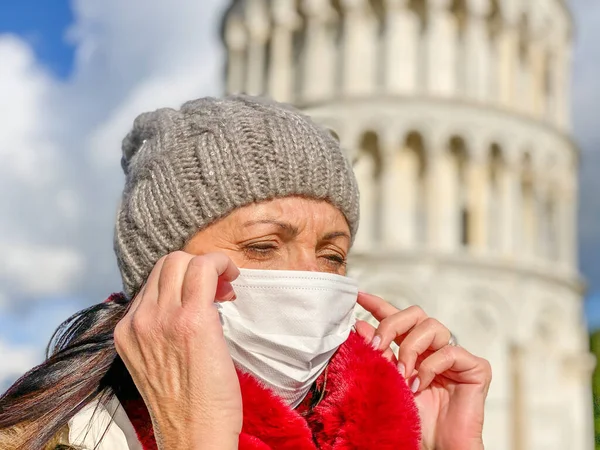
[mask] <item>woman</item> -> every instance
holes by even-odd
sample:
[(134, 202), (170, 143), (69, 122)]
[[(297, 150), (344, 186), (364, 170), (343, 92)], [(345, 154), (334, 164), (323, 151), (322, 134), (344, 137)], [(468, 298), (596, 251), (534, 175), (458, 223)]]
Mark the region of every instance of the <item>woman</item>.
[[(186, 103), (180, 110), (164, 109), (140, 116), (124, 141), (122, 165), (127, 179), (116, 225), (115, 249), (125, 291), (70, 318), (58, 331), (50, 358), (17, 381), (0, 400), (0, 448), (201, 449), (414, 449), (481, 450), (484, 403), (491, 377), (490, 364), (456, 345), (449, 330), (416, 307), (400, 311), (379, 298), (360, 292), (345, 275), (347, 255), (358, 226), (358, 194), (355, 178), (336, 140), (326, 131), (290, 107), (242, 96), (220, 100), (202, 99)], [(381, 321), (377, 329), (351, 317), (356, 301)], [(389, 350), (392, 341), (400, 345), (397, 357)]]

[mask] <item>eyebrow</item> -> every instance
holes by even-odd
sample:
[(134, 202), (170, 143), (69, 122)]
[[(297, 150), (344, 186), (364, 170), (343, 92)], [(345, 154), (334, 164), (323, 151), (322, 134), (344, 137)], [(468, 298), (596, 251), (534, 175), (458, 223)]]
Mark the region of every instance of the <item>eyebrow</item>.
[(297, 227), (295, 227), (289, 223), (279, 221), (270, 219), (264, 219), (262, 220), (256, 220), (245, 222), (243, 226), (246, 227), (250, 227), (259, 224), (265, 224), (274, 225), (278, 227), (288, 235), (294, 237), (298, 235), (299, 231)]
[(345, 232), (341, 231), (337, 231), (328, 233), (324, 236), (323, 236), (322, 240), (327, 241), (335, 240), (336, 239), (341, 237), (345, 238), (349, 241), (351, 239), (349, 234)]
[[(261, 220), (256, 220), (248, 221), (243, 224), (244, 227), (250, 227), (259, 224), (263, 224), (274, 225), (278, 227), (288, 235), (293, 236), (297, 236), (299, 232), (298, 228), (293, 226), (289, 223), (271, 219), (265, 219)], [(349, 234), (343, 231), (334, 231), (326, 234), (320, 239), (323, 241), (330, 241), (334, 240), (338, 238), (345, 238), (350, 241), (351, 238)]]

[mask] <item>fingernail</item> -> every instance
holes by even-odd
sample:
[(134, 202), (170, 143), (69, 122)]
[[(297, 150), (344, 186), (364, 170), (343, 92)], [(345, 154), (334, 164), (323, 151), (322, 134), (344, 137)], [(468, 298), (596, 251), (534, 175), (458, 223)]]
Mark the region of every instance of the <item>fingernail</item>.
[(420, 385), (420, 381), (418, 377), (416, 377), (413, 382), (411, 386), (411, 391), (414, 393), (412, 394), (416, 393)]
[(372, 340), (371, 344), (374, 349), (377, 350), (378, 350), (381, 342), (381, 337), (376, 335)]
[(405, 365), (402, 363), (398, 363), (398, 369), (402, 377), (405, 377), (405, 370), (406, 372)]

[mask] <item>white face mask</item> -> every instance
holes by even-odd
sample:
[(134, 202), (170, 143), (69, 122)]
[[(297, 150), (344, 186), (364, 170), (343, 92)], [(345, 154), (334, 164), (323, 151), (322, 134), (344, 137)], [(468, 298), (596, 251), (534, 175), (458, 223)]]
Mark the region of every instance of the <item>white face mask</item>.
[(345, 342), (355, 322), (354, 311), (358, 293), (357, 283), (349, 278), (339, 275), (316, 272), (241, 269), (241, 274), (232, 284), (238, 299), (231, 302), (217, 303), (226, 339), (233, 360), (240, 369), (255, 376), (293, 408), (300, 404), (339, 346)]

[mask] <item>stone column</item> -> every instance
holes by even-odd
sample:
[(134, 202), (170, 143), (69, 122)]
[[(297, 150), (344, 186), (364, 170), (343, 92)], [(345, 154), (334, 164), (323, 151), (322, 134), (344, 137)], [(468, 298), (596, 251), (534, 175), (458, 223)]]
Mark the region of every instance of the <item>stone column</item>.
[(554, 62), (554, 50), (551, 45), (547, 43), (547, 46), (545, 50), (544, 61), (544, 94), (543, 119), (550, 123), (555, 123), (555, 119), (554, 115), (556, 108), (556, 94), (557, 84), (554, 75), (555, 71)]
[(571, 78), (572, 50), (569, 43), (566, 41), (557, 46), (555, 62), (555, 76), (556, 84), (555, 89), (556, 101), (555, 124), (563, 130), (570, 130), (571, 125), (570, 116), (571, 88)]
[(578, 193), (574, 175), (569, 172), (562, 181), (559, 195), (557, 208), (560, 221), (558, 223), (558, 235), (560, 260), (565, 267), (571, 270), (576, 270), (577, 264), (577, 241), (576, 237), (577, 203)]
[(228, 19), (225, 28), (225, 40), (228, 52), (227, 71), (227, 88), (227, 94), (240, 93), (244, 91), (245, 63), (245, 54), (246, 50), (247, 36), (242, 17), (233, 17)]
[(265, 82), (267, 74), (265, 68), (266, 59), (267, 43), (269, 36), (269, 13), (267, 3), (263, 0), (248, 0), (246, 4), (246, 18), (249, 35), (247, 66), (246, 93), (253, 95), (262, 95), (266, 90)]
[(439, 96), (452, 96), (456, 91), (456, 71), (457, 57), (456, 53), (457, 43), (457, 25), (450, 11), (451, 0), (427, 0), (429, 13), (426, 37), (427, 42), (426, 49), (427, 54), (426, 75), (428, 93)]
[(532, 46), (528, 36), (524, 58), (519, 53), (518, 62), (518, 70), (517, 89), (516, 94), (517, 96), (515, 104), (521, 113), (528, 113), (531, 109), (531, 91), (533, 87), (532, 78), (533, 80), (532, 73), (531, 60)]
[(528, 107), (527, 112), (533, 115), (537, 118), (543, 119), (545, 107), (545, 86), (544, 79), (545, 75), (544, 64), (544, 53), (542, 45), (538, 40), (533, 40), (530, 45), (529, 64), (531, 75), (531, 83), (527, 99)]
[(447, 136), (436, 133), (428, 137), (426, 142), (427, 156), (427, 187), (426, 191), (427, 197), (427, 209), (428, 243), (432, 249), (450, 252), (458, 248), (460, 239), (460, 208), (458, 166), (450, 151)]
[(410, 169), (404, 162), (404, 150), (401, 145), (399, 133), (393, 130), (382, 136), (382, 170), (383, 220), (383, 242), (388, 246), (395, 249), (407, 246), (411, 241), (410, 227), (412, 223), (409, 209), (411, 204), (410, 198), (415, 187), (408, 180)]
[(469, 213), (468, 218), (468, 235), (469, 249), (478, 252), (487, 249), (488, 217), (489, 183), (489, 171), (487, 154), (486, 150), (481, 143), (473, 143), (469, 146), (470, 152), (467, 164), (467, 188), (468, 200), (467, 204)]
[(414, 93), (417, 87), (417, 76), (418, 70), (420, 29), (421, 27), (420, 20), (409, 6), (409, 0), (386, 0), (385, 54), (385, 84), (388, 93), (395, 94)]
[(510, 9), (505, 12), (504, 19), (501, 30), (498, 37), (499, 81), (499, 96), (500, 104), (506, 108), (511, 108), (515, 106), (518, 98), (517, 92), (518, 58), (519, 37), (516, 25), (516, 12)]
[(538, 235), (537, 230), (538, 225), (537, 204), (537, 188), (534, 180), (531, 186), (521, 184), (521, 215), (522, 219), (521, 230), (522, 239), (519, 245), (519, 248), (525, 257), (532, 258), (536, 256), (536, 239)]
[(491, 48), (490, 36), (487, 27), (486, 19), (491, 7), (489, 0), (468, 0), (468, 5), (469, 15), (467, 21), (466, 35), (467, 67), (465, 72), (466, 76), (466, 90), (468, 97), (474, 100), (484, 102), (488, 100), (490, 96), (490, 62)]
[(375, 177), (377, 165), (373, 155), (360, 149), (360, 136), (353, 139), (355, 149), (359, 149), (356, 154), (354, 170), (358, 183), (360, 191), (360, 206), (361, 222), (355, 242), (354, 247), (358, 252), (368, 251), (372, 251), (375, 244), (375, 239), (378, 223), (378, 216), (381, 212), (376, 209), (379, 203), (380, 185), (381, 180)]
[(303, 100), (308, 102), (323, 100), (335, 93), (336, 89), (337, 55), (335, 35), (331, 25), (338, 20), (336, 11), (331, 6), (329, 0), (303, 0), (302, 8), (306, 17), (305, 42), (302, 57), (303, 76), (302, 91)]
[(422, 206), (421, 202), (427, 201), (422, 192), (422, 185), (420, 175), (421, 164), (416, 149), (411, 147), (404, 137), (394, 129), (389, 133), (384, 142), (383, 181), (383, 193), (385, 197), (383, 205), (384, 215), (384, 242), (395, 248), (413, 247), (422, 243), (419, 234), (418, 228), (420, 220), (419, 214)]
[(517, 249), (518, 237), (521, 232), (517, 219), (518, 213), (522, 209), (519, 192), (520, 186), (520, 169), (516, 152), (511, 149), (507, 149), (505, 163), (500, 178), (500, 185), (501, 197), (499, 206), (502, 212), (501, 217), (500, 235), (502, 253), (506, 255), (513, 255)]
[(272, 3), (273, 13), (273, 30), (271, 36), (270, 50), (271, 54), (269, 69), (269, 94), (273, 99), (283, 102), (292, 102), (294, 99), (294, 71), (293, 48), (293, 34), (298, 28), (300, 24), (300, 18), (296, 11), (294, 0), (279, 0)]
[(344, 23), (343, 42), (343, 90), (345, 95), (364, 95), (373, 93), (376, 86), (378, 64), (379, 45), (377, 20), (367, 0), (341, 0), (344, 13), (343, 18)]
[(564, 393), (564, 405), (571, 411), (565, 411), (572, 425), (569, 435), (569, 446), (574, 449), (594, 449), (594, 424), (593, 401), (592, 386), (590, 381), (597, 363), (595, 357), (587, 351), (587, 343), (585, 348), (565, 359), (564, 364), (563, 371), (567, 373), (568, 377)]

